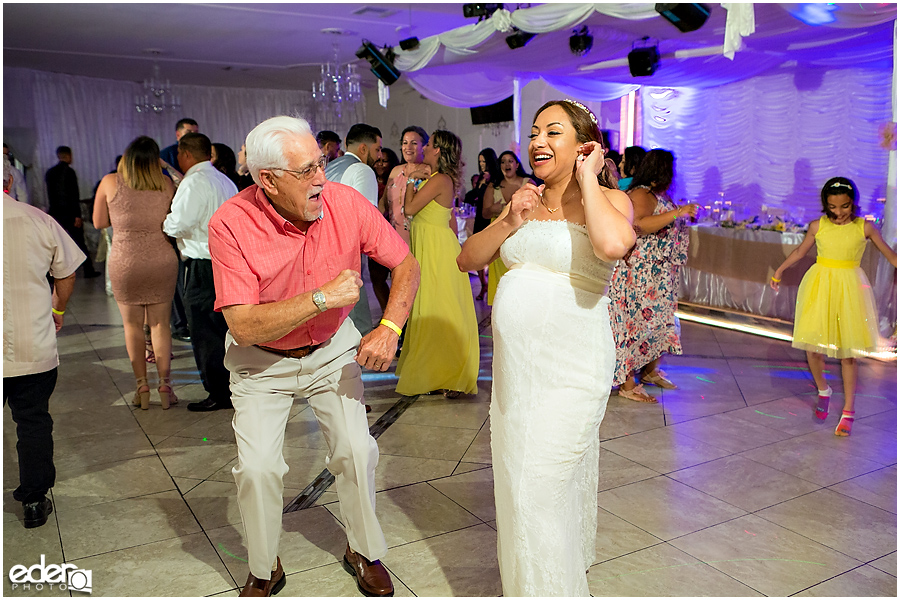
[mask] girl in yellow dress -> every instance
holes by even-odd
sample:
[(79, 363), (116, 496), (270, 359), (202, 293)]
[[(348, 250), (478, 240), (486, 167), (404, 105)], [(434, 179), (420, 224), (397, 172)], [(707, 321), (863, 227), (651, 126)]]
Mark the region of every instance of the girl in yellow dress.
[(855, 357), (874, 350), (878, 338), (876, 309), (869, 281), (859, 266), (868, 238), (895, 268), (897, 254), (887, 245), (874, 225), (857, 216), (859, 194), (855, 183), (844, 177), (836, 177), (827, 181), (821, 193), (824, 216), (810, 223), (807, 234), (800, 246), (791, 253), (773, 275), (770, 286), (777, 291), (784, 271), (804, 257), (815, 243), (818, 261), (805, 274), (798, 289), (792, 346), (806, 350), (809, 366), (818, 390), (818, 400), (814, 416), (825, 421), (832, 392), (823, 375), (824, 355), (840, 359), (845, 401), (841, 419), (835, 430), (836, 436), (849, 436), (854, 418), (854, 400), (857, 372)]
[(405, 340), (396, 371), (399, 379), (396, 391), (401, 394), (411, 396), (443, 389), (450, 398), (458, 397), (461, 393), (472, 394), (476, 392), (480, 358), (477, 323), (471, 287), (467, 273), (459, 272), (456, 261), (461, 249), (457, 237), (449, 226), (455, 193), (460, 187), (460, 167), (461, 143), (458, 137), (449, 131), (437, 130), (424, 149), (424, 163), (410, 172), (405, 195), (404, 213), (413, 218), (410, 225), (410, 250), (421, 266), (421, 280), (406, 328)]

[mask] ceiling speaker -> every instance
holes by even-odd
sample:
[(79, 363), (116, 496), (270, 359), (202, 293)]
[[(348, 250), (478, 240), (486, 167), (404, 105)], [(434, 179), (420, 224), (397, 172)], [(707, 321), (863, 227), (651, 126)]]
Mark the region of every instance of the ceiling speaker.
[(380, 52), (372, 43), (364, 39), (362, 45), (355, 55), (359, 58), (367, 60), (370, 64), (372, 73), (387, 86), (389, 86), (397, 81), (402, 73), (393, 66), (393, 55), (389, 51), (386, 56)]
[(706, 21), (710, 14), (710, 10), (705, 4), (691, 3), (657, 3), (654, 9), (682, 32), (691, 32), (700, 28)]
[(633, 77), (646, 76), (650, 76), (657, 70), (659, 62), (659, 57), (658, 46), (648, 47), (634, 49), (627, 55), (630, 73)]
[(400, 48), (405, 51), (410, 51), (419, 48), (420, 44), (419, 40), (416, 36), (401, 40), (400, 39), (399, 44)]

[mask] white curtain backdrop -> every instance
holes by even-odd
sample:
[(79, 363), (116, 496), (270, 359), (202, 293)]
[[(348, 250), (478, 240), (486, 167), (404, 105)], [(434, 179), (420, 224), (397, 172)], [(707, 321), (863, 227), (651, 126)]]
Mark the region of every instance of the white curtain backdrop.
[[(183, 117), (195, 118), (203, 132), (214, 142), (225, 143), (237, 153), (248, 132), (265, 118), (285, 114), (307, 117), (316, 131), (315, 117), (309, 92), (191, 86), (172, 86), (183, 104), (179, 113), (141, 115), (134, 110), (134, 97), (141, 89), (140, 84), (20, 69), (6, 68), (4, 72), (4, 140), (27, 167), (28, 193), (36, 205), (46, 208), (46, 192), (43, 180), (45, 171), (57, 162), (55, 149), (62, 144), (73, 149), (73, 168), (77, 171), (82, 199), (90, 198), (94, 185), (105, 174), (114, 168), (114, 160), (136, 136), (143, 135), (153, 137), (162, 148), (175, 142), (174, 127), (177, 120)], [(361, 102), (361, 113), (353, 117), (365, 118), (365, 102)]]
[(840, 175), (853, 179), (860, 188), (862, 213), (882, 215), (889, 153), (879, 146), (879, 127), (892, 120), (892, 80), (882, 71), (845, 69), (808, 71), (802, 77), (790, 73), (762, 76), (710, 89), (643, 87), (641, 93), (643, 113), (643, 147), (671, 149), (676, 157), (676, 185), (674, 197), (711, 204), (722, 191), (739, 212), (756, 215), (763, 204), (785, 210), (808, 221), (820, 215), (819, 189), (828, 178)]
[[(640, 22), (640, 32), (658, 42), (662, 59), (659, 71), (653, 75), (652, 84), (699, 88), (711, 88), (790, 67), (802, 73), (809, 68), (839, 69), (856, 67), (889, 69), (892, 51), (890, 37), (897, 11), (894, 4), (842, 4), (829, 13), (834, 21), (814, 27), (791, 15), (804, 5), (736, 3), (723, 3), (724, 12), (714, 6), (712, 22), (683, 38), (670, 36), (674, 28), (655, 12), (654, 3), (554, 3), (509, 11), (501, 8), (482, 21), (421, 39), (417, 49), (405, 51), (396, 46), (394, 64), (422, 95), (441, 104), (459, 107), (487, 105), (511, 95), (515, 77), (524, 85), (541, 77), (559, 89), (582, 90), (581, 97), (596, 101), (612, 100), (613, 88), (632, 86), (650, 81), (634, 81), (624, 57), (640, 36), (628, 22)], [(593, 59), (574, 56), (564, 50), (569, 32), (581, 24), (589, 24), (594, 38)], [(514, 29), (539, 35), (526, 49), (516, 50), (514, 56), (502, 39)], [(621, 28), (607, 27), (597, 15), (622, 19)], [(620, 57), (614, 60), (593, 61), (606, 57)]]

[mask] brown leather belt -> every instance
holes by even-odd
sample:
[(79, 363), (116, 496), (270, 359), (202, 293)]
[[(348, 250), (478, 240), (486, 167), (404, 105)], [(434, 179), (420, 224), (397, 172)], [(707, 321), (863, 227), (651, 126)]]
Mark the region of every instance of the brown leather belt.
[(320, 347), (320, 345), (314, 345), (285, 350), (259, 345), (257, 345), (258, 348), (285, 357), (298, 359), (306, 357)]

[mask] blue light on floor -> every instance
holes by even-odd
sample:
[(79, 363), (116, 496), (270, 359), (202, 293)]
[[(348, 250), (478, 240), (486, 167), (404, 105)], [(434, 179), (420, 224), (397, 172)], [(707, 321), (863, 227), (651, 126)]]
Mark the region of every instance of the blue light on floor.
[(389, 381), (397, 381), (397, 377), (395, 373), (387, 372), (374, 372), (364, 371), (362, 374), (363, 383)]

